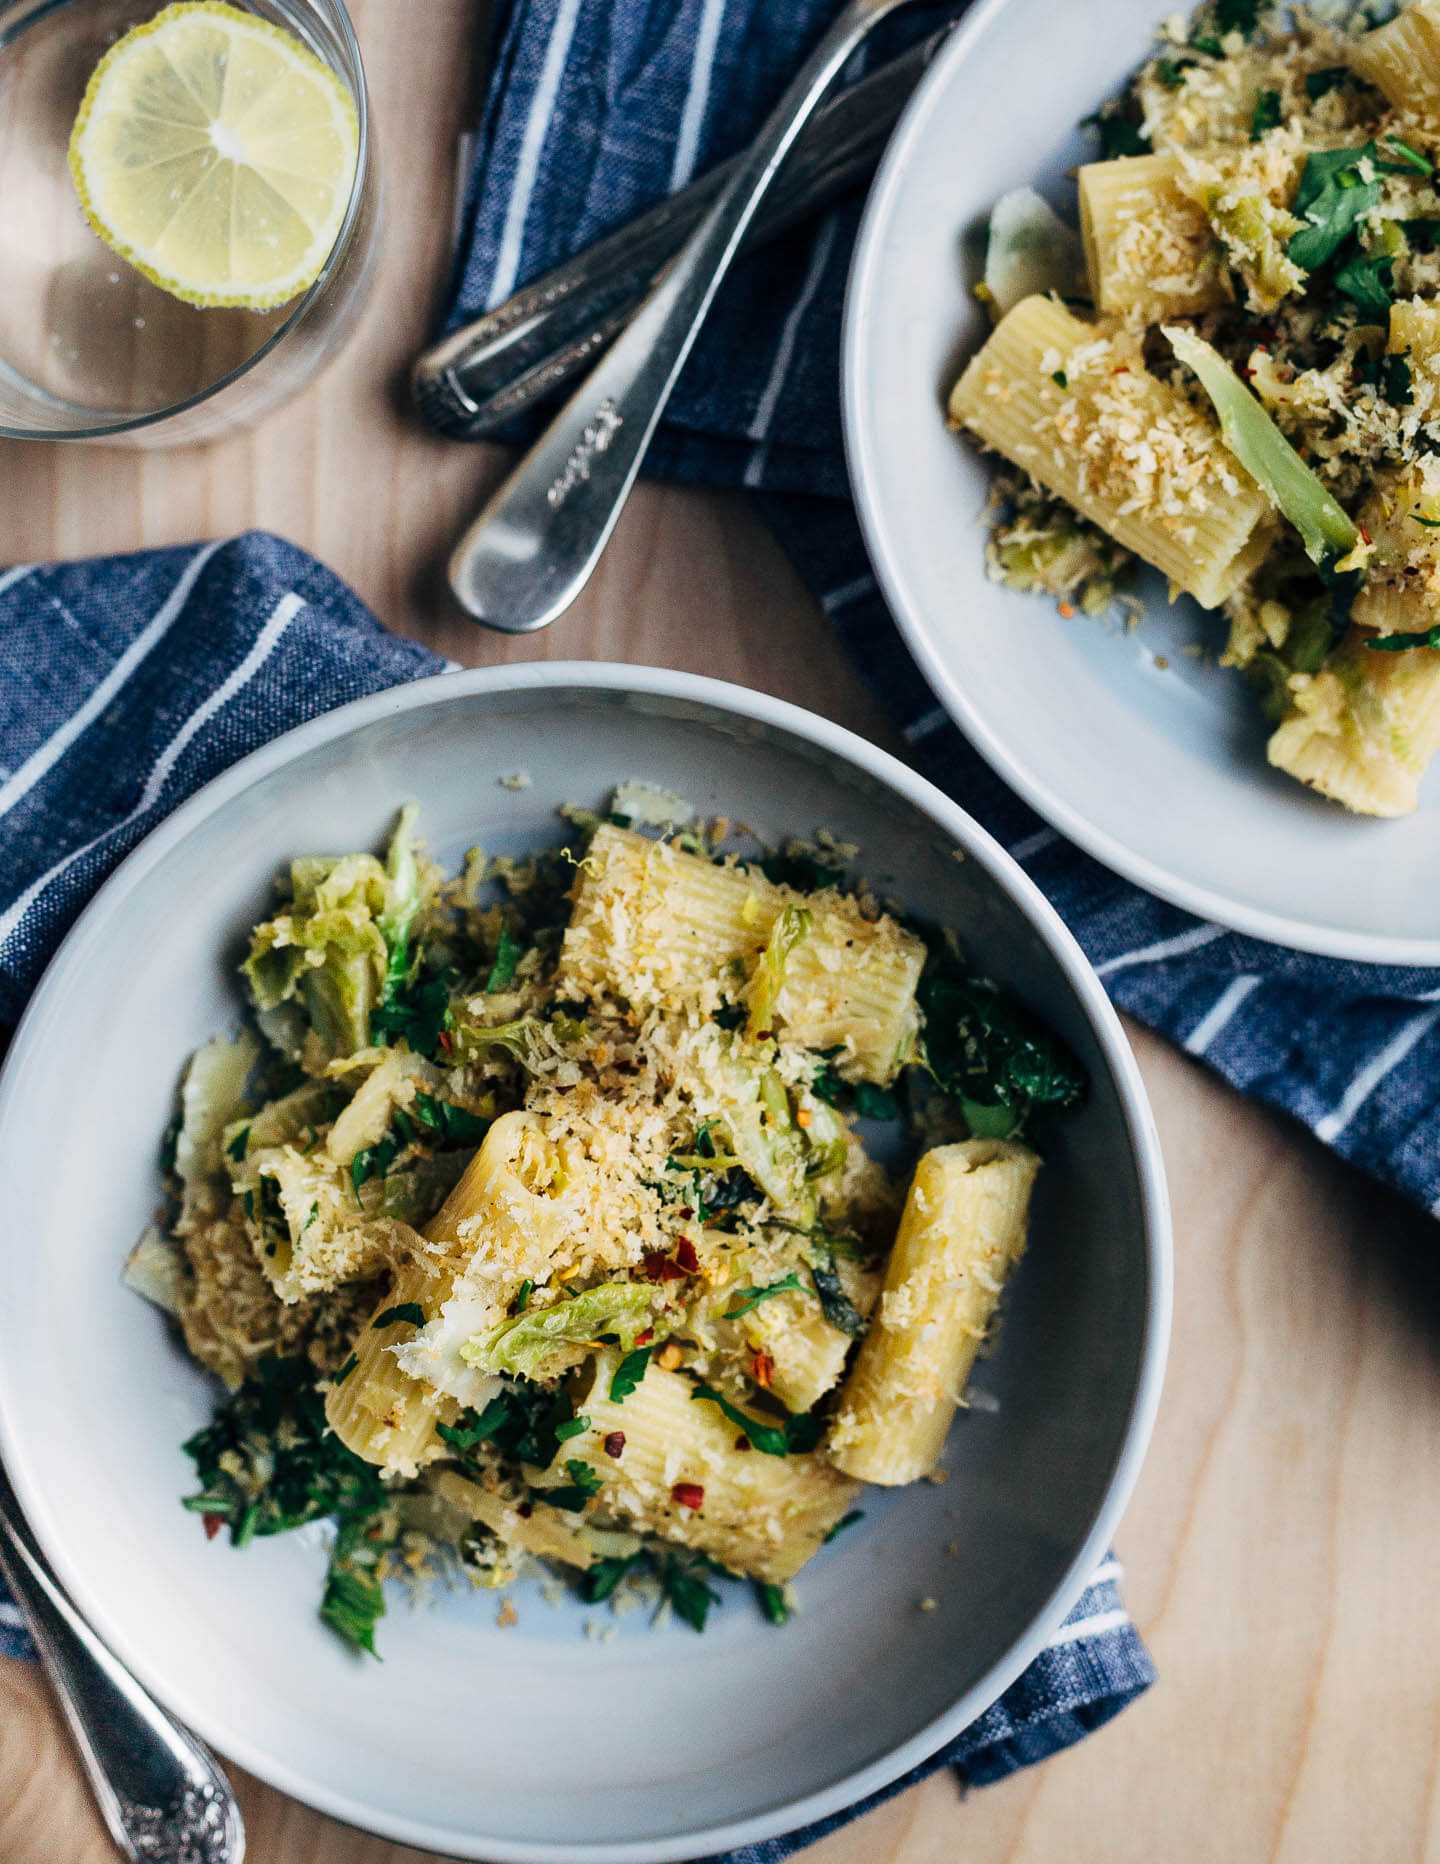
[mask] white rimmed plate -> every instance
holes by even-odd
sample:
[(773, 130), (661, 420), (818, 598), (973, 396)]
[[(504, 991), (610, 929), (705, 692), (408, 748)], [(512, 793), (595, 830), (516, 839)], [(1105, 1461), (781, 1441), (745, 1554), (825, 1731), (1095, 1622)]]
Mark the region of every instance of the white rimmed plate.
[(972, 444), (946, 430), (943, 404), (954, 379), (989, 327), (970, 290), (983, 265), (983, 231), (993, 203), (1010, 188), (1033, 184), (1075, 225), (1074, 166), (1095, 157), (1095, 139), (1076, 127), (1144, 60), (1165, 7), (1156, 0), (1108, 0), (1103, 9), (1066, 0), (978, 0), (928, 73), (895, 133), (869, 201), (848, 292), (844, 363), (846, 437), (857, 505), (882, 589), (922, 670), (952, 717), (991, 764), (1052, 825), (1121, 874), (1198, 915), (1298, 949), (1376, 962), (1440, 964), (1440, 771), (1431, 774), (1418, 813), (1393, 823), (1355, 818), (1266, 766), (1264, 723), (1240, 676), (1214, 666), (1225, 625), (1185, 598), (1170, 608), (1158, 577), (1141, 584), (1148, 612), (1133, 634), (1058, 612), (1046, 599), (1017, 595), (986, 580), (980, 515), (991, 470)]
[[(0, 1448), (36, 1532), (83, 1612), (157, 1695), (227, 1756), (336, 1817), (410, 1845), (515, 1864), (643, 1864), (709, 1853), (789, 1829), (839, 1808), (913, 1767), (984, 1709), (1042, 1647), (1106, 1545), (1135, 1474), (1158, 1396), (1170, 1300), (1169, 1234), (1158, 1144), (1131, 1055), (1103, 992), (1064, 928), (1021, 871), (947, 799), (883, 752), (799, 709), (713, 681), (643, 669), (557, 663), (450, 675), (360, 701), (290, 733), (219, 778), (166, 821), (101, 889), (52, 964), (16, 1036), (0, 1085)], [(157, 1199), (156, 1149), (186, 1052), (238, 1015), (233, 966), (279, 868), (295, 852), (374, 845), (402, 799), (418, 800), (432, 852), (453, 862), (473, 843), (513, 852), (562, 838), (554, 810), (639, 776), (775, 834), (827, 826), (864, 846), (875, 882), (962, 927), (978, 962), (1012, 981), (1076, 1047), (1093, 1076), (1088, 1104), (1049, 1141), (1031, 1252), (1018, 1277), (1004, 1339), (982, 1378), (998, 1408), (965, 1415), (951, 1437), (951, 1482), (867, 1499), (867, 1515), (804, 1573), (804, 1613), (779, 1632), (738, 1596), (704, 1635), (622, 1619), (611, 1642), (584, 1634), (603, 1609), (546, 1605), (533, 1584), (517, 1590), (518, 1625), (499, 1628), (491, 1596), (445, 1597), (430, 1611), (395, 1606), (380, 1628), (382, 1664), (352, 1658), (315, 1618), (324, 1554), (308, 1531), (234, 1551), (177, 1506), (193, 1477), (179, 1443), (208, 1416), (214, 1394), (155, 1312), (119, 1284), (120, 1263)]]

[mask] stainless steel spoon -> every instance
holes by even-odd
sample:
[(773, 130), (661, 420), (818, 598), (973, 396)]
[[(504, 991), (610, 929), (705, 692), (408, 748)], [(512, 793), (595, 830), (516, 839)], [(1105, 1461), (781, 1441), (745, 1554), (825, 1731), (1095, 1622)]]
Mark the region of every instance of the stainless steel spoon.
[(659, 420), (712, 301), (764, 196), (801, 130), (853, 52), (880, 21), (906, 4), (906, 0), (851, 0), (801, 70), (733, 173), (729, 182), (621, 336), (482, 511), (452, 554), (449, 574), (457, 599), (479, 622), (510, 633), (536, 631), (552, 622), (581, 593), (608, 542)]
[(242, 1864), (245, 1848), (244, 1824), (228, 1780), (203, 1745), (169, 1717), (117, 1660), (75, 1610), (28, 1533), (7, 1478), (0, 1469), (0, 1568), (19, 1606), (57, 1696), (109, 1831), (122, 1853), (136, 1864)]

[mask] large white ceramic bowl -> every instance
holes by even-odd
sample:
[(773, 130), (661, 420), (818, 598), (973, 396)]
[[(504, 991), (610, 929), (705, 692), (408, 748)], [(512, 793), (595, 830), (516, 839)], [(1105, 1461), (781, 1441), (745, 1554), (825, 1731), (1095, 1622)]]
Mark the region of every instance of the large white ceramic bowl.
[[(1171, 1292), (1167, 1209), (1156, 1137), (1135, 1066), (1114, 1015), (1078, 948), (1023, 873), (957, 807), (897, 762), (835, 726), (772, 699), (680, 673), (555, 663), (448, 675), (343, 707), (255, 753), (175, 812), (101, 890), (53, 962), (19, 1030), (0, 1084), (0, 1447), (36, 1532), (82, 1611), (162, 1700), (225, 1754), (275, 1785), (354, 1825), (463, 1858), (570, 1864), (690, 1858), (776, 1833), (843, 1806), (915, 1765), (986, 1707), (1038, 1652), (1106, 1546), (1136, 1472), (1158, 1395)], [(303, 1532), (233, 1551), (177, 1505), (193, 1476), (179, 1443), (207, 1417), (215, 1394), (152, 1309), (120, 1285), (120, 1262), (157, 1202), (156, 1150), (186, 1053), (239, 1015), (234, 965), (278, 870), (294, 853), (374, 845), (400, 800), (418, 800), (432, 852), (451, 862), (473, 843), (512, 853), (560, 839), (559, 803), (598, 804), (615, 783), (638, 776), (776, 835), (827, 826), (863, 847), (863, 870), (883, 888), (960, 928), (977, 965), (1011, 981), (1076, 1047), (1093, 1077), (1088, 1104), (1049, 1140), (1030, 1253), (1018, 1274), (1001, 1347), (982, 1375), (999, 1408), (962, 1417), (947, 1451), (952, 1480), (867, 1500), (866, 1516), (802, 1575), (803, 1613), (778, 1632), (743, 1598), (716, 1614), (706, 1634), (623, 1619), (612, 1642), (583, 1635), (597, 1608), (547, 1606), (534, 1586), (517, 1589), (518, 1625), (500, 1629), (490, 1595), (450, 1596), (428, 1611), (396, 1604), (382, 1626), (383, 1663), (353, 1659), (315, 1617), (324, 1552)]]
[[(983, 268), (984, 229), (994, 202), (1010, 188), (1033, 184), (1075, 225), (1074, 166), (1096, 157), (1095, 138), (1077, 127), (1148, 55), (1166, 0), (977, 0), (927, 74), (892, 140), (870, 199), (852, 273), (847, 310), (844, 375), (847, 446), (857, 503), (880, 584), (918, 662), (947, 710), (991, 764), (1055, 827), (1126, 877), (1205, 918), (1300, 949), (1378, 962), (1440, 964), (1440, 768), (1425, 785), (1419, 813), (1393, 823), (1355, 818), (1266, 766), (1264, 722), (1240, 676), (1214, 665), (1225, 625), (1186, 598), (1169, 607), (1161, 578), (1142, 583), (1148, 613), (1131, 635), (991, 584), (984, 575), (982, 512), (990, 470), (973, 445), (946, 430), (944, 406), (950, 385), (989, 327), (970, 290)], [(1204, 663), (1185, 650), (1200, 642), (1212, 650)]]

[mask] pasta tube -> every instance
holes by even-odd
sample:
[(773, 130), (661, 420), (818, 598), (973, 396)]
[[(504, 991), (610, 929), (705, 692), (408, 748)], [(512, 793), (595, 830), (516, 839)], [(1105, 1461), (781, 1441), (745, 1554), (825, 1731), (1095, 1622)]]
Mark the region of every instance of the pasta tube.
[[(1425, 647), (1390, 653), (1367, 648), (1367, 632), (1353, 626), (1318, 674), (1291, 677), (1292, 710), (1272, 734), (1267, 747), (1268, 762), (1357, 813), (1388, 817), (1412, 813), (1418, 805), (1419, 784), (1429, 760), (1440, 747), (1440, 651)], [(1427, 608), (1411, 616), (1410, 627), (1424, 629), (1432, 625), (1434, 610)]]
[[(326, 1415), (332, 1429), (354, 1452), (369, 1461), (407, 1474), (446, 1451), (435, 1431), (436, 1422), (453, 1423), (462, 1409), (457, 1394), (447, 1395), (400, 1362), (390, 1348), (403, 1347), (412, 1366), (426, 1363), (425, 1347), (476, 1248), (476, 1235), (484, 1228), (503, 1243), (534, 1214), (537, 1197), (524, 1180), (548, 1168), (537, 1116), (512, 1112), (497, 1118), (472, 1162), (424, 1234), (428, 1249), (401, 1268), (391, 1289), (356, 1341), (352, 1365), (338, 1377), (326, 1401)], [(483, 1403), (499, 1382), (472, 1371), (464, 1397), (467, 1403)], [(377, 1328), (374, 1321), (391, 1308), (417, 1306), (424, 1318), (419, 1333), (412, 1318)], [(513, 1275), (512, 1293), (523, 1278), (527, 1249)], [(462, 1338), (473, 1332), (468, 1315), (461, 1323)]]
[(617, 998), (637, 1010), (694, 1005), (711, 1014), (727, 996), (741, 995), (765, 1025), (788, 1040), (817, 1049), (840, 1048), (840, 1071), (879, 1083), (889, 1081), (910, 1052), (917, 1026), (914, 993), (925, 955), (922, 943), (888, 916), (867, 920), (851, 897), (833, 894), (800, 895), (771, 883), (763, 874), (714, 863), (607, 823), (596, 830), (575, 892), (573, 917), (564, 937), (556, 989), (589, 1000)]
[(816, 1551), (856, 1498), (857, 1489), (817, 1454), (772, 1455), (738, 1447), (743, 1436), (714, 1404), (694, 1397), (698, 1388), (689, 1377), (651, 1365), (640, 1384), (619, 1403), (608, 1395), (620, 1356), (609, 1351), (596, 1355), (575, 1395), (576, 1409), (589, 1419), (589, 1430), (565, 1446), (565, 1455), (583, 1460), (603, 1480), (598, 1504), (635, 1528), (702, 1551), (728, 1567), (777, 1584), (789, 1580)]
[(1156, 154), (1091, 163), (1078, 169), (1080, 221), (1088, 272), (1097, 310), (1118, 315), (1139, 312), (1147, 323), (1164, 322), (1223, 304), (1229, 300), (1221, 270), (1215, 261), (1216, 239), (1205, 211), (1178, 184), (1179, 164), (1173, 155)]
[(964, 426), (1209, 608), (1219, 605), (1259, 563), (1270, 544), (1269, 500), (1226, 449), (1214, 424), (1145, 369), (1137, 340), (1122, 332), (1106, 336), (1047, 298), (1024, 299), (1002, 320), (956, 384), (949, 403), (953, 423)]
[(978, 1139), (927, 1151), (916, 1168), (890, 1259), (880, 1306), (841, 1395), (841, 1405), (825, 1446), (831, 1461), (846, 1474), (886, 1487), (912, 1482), (934, 1469), (978, 1349), (990, 1325), (1007, 1276), (1024, 1249), (1029, 1198), (1040, 1161), (1032, 1151), (1012, 1142)]
[(1419, 117), (1433, 119), (1440, 114), (1440, 4), (1435, 0), (1418, 0), (1387, 24), (1359, 38), (1348, 53), (1351, 69), (1383, 92), (1391, 104)]

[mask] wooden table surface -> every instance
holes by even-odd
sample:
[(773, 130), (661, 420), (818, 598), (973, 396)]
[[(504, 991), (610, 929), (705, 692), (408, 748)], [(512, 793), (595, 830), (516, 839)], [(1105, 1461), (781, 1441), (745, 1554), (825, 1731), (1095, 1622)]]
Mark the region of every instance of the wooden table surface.
[[(1153, 1649), (1161, 1680), (1135, 1707), (1065, 1756), (962, 1799), (950, 1777), (937, 1777), (812, 1850), (814, 1864), (1128, 1860), (1440, 1861), (1440, 1229), (1334, 1160), (1298, 1129), (1244, 1102), (1165, 1044), (1131, 1030), (1165, 1143), (1177, 1230), (1176, 1319), (1167, 1385), (1150, 1454), (1119, 1538), (1128, 1600)], [(470, 665), (543, 657), (598, 657), (686, 668), (773, 691), (898, 748), (785, 559), (740, 499), (643, 486), (584, 601), (546, 635), (513, 641), (474, 629), (443, 592), (445, 551), (502, 463), (497, 455), (431, 440), (404, 413), (403, 373), (429, 327), (446, 260), (455, 137), (470, 105), (455, 77), (478, 66), (481, 22), (476, 0), (350, 0), (367, 56), (390, 202), (381, 277), (357, 337), (317, 385), (254, 431), (191, 453), (0, 445), (0, 563), (128, 549), (266, 526), (307, 546), (346, 577), (388, 625)], [(0, 1864), (98, 1864), (113, 1856), (37, 1671), (0, 1663)], [(354, 1834), (244, 1776), (238, 1778), (254, 1864), (410, 1864), (421, 1855)]]

